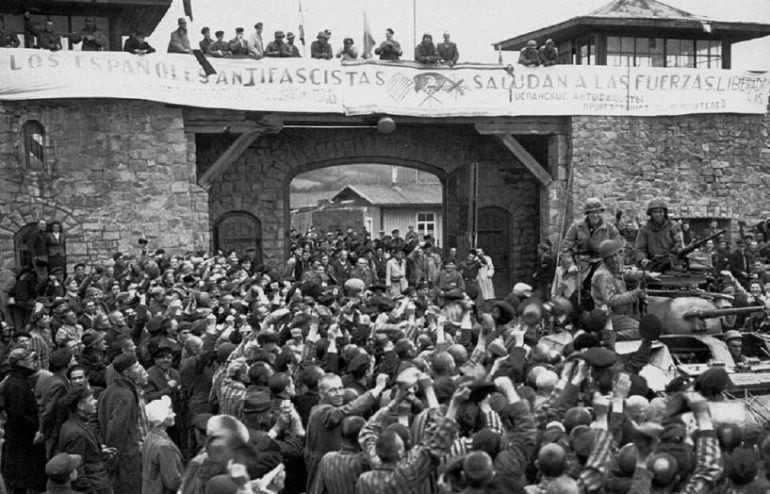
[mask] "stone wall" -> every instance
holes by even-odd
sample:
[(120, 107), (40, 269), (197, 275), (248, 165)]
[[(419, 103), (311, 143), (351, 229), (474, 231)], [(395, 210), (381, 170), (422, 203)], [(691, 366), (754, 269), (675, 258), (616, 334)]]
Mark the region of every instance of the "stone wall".
[(598, 196), (605, 200), (610, 214), (622, 209), (626, 214), (643, 214), (650, 199), (660, 197), (667, 201), (674, 217), (744, 219), (751, 223), (770, 216), (770, 138), (768, 134), (770, 119), (767, 115), (714, 114), (648, 118), (630, 117), (573, 117), (572, 122), (571, 147), (574, 181), (571, 195), (577, 210), (587, 197)]
[[(105, 261), (116, 251), (131, 252), (139, 236), (149, 238), (151, 247), (163, 247), (173, 252), (207, 248), (209, 243), (207, 194), (196, 185), (194, 141), (185, 136), (181, 109), (148, 102), (108, 100), (68, 100), (43, 102), (0, 102), (0, 251), (2, 267), (14, 266), (14, 234), (27, 224), (42, 218), (61, 221), (67, 236), (67, 263)], [(37, 170), (27, 169), (20, 130), (27, 120), (38, 120), (45, 128), (45, 166)]]

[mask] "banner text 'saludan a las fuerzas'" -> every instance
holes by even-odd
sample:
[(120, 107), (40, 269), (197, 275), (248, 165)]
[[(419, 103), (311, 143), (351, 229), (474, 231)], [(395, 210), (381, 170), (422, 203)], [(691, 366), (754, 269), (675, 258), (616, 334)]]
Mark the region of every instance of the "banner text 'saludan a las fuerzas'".
[(766, 113), (770, 80), (766, 73), (703, 69), (562, 65), (530, 68), (516, 65), (511, 70), (499, 65), (424, 66), (410, 62), (347, 62), (292, 58), (238, 59), (208, 58), (218, 73), (206, 77), (193, 55), (157, 54), (138, 56), (121, 52), (52, 52), (24, 49), (0, 49), (0, 100), (26, 100), (60, 98), (121, 98), (147, 100), (196, 107), (258, 111), (338, 113), (352, 115), (378, 113), (424, 117), (606, 115), (649, 116), (700, 113)]

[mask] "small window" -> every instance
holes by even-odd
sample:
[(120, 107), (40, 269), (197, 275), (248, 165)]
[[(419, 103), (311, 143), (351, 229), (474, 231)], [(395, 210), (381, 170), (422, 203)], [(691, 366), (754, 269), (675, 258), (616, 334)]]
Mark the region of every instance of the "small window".
[(426, 235), (430, 235), (435, 237), (436, 225), (435, 213), (431, 212), (418, 212), (417, 215), (416, 227), (417, 233), (423, 237)]
[(22, 128), (22, 140), (25, 159), (25, 164), (28, 169), (45, 169), (45, 128), (39, 121), (30, 120), (25, 123)]

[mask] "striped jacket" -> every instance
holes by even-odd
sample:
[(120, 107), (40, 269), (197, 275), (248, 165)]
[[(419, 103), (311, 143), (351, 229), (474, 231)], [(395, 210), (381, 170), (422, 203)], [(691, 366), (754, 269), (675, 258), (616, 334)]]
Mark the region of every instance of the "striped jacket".
[(318, 466), (316, 476), (308, 494), (356, 494), (356, 482), (359, 476), (370, 469), (364, 453), (349, 445), (344, 445), (339, 451), (326, 453), (322, 458)]

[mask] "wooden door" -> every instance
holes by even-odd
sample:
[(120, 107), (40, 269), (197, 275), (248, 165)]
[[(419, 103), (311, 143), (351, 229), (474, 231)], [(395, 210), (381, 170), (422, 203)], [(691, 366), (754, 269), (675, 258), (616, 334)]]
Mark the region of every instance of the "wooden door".
[(260, 264), (262, 260), (261, 231), (261, 223), (258, 218), (246, 212), (231, 212), (222, 216), (218, 221), (215, 228), (215, 248), (226, 253), (233, 250), (242, 258), (247, 256), (252, 257), (255, 263)]
[(510, 278), (510, 241), (509, 237), (511, 216), (507, 210), (496, 206), (489, 206), (478, 209), (478, 218), (477, 244), (492, 259), (495, 267), (495, 273), (493, 280), (496, 297), (502, 298), (511, 291)]

